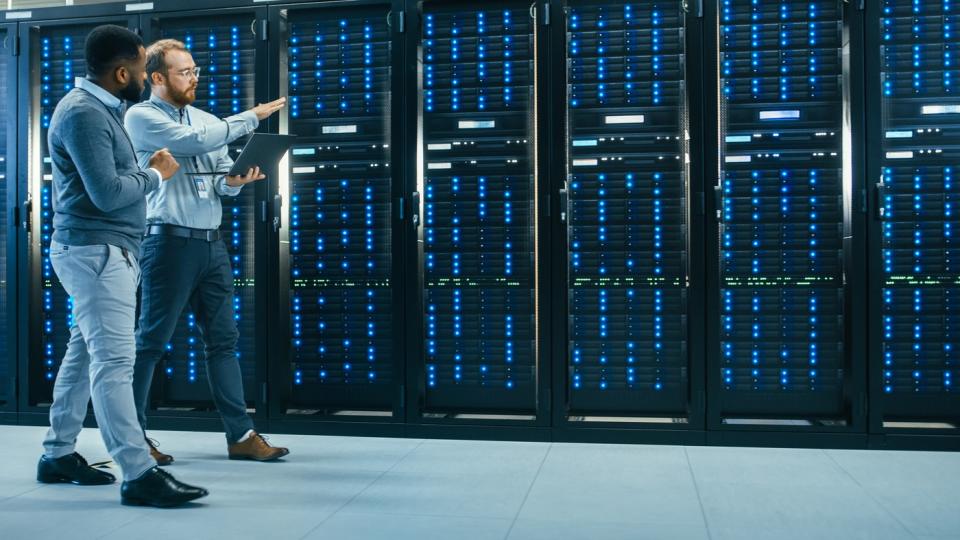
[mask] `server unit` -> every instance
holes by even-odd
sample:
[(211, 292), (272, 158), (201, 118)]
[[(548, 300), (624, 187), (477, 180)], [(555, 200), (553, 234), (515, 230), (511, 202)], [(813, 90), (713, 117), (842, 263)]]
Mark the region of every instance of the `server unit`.
[(879, 53), (880, 153), (877, 157), (879, 177), (876, 213), (880, 234), (872, 251), (877, 258), (875, 286), (871, 298), (877, 318), (871, 329), (879, 346), (872, 357), (873, 393), (878, 429), (904, 427), (957, 428), (960, 423), (960, 348), (960, 318), (956, 312), (960, 305), (960, 267), (956, 258), (960, 253), (954, 237), (960, 230), (956, 212), (960, 207), (960, 152), (960, 98), (957, 94), (960, 75), (957, 62), (960, 57), (960, 18), (950, 0), (882, 1), (878, 3), (879, 17), (875, 20), (878, 43), (871, 44)]
[(22, 57), (21, 72), (27, 77), (25, 97), (19, 108), (24, 111), (20, 124), (27, 150), (27, 176), (23, 190), (31, 200), (26, 206), (30, 213), (25, 219), (28, 235), (29, 274), (26, 281), (28, 288), (25, 298), (29, 306), (28, 342), (25, 348), (26, 357), (24, 373), (28, 381), (23, 406), (28, 408), (48, 406), (52, 400), (52, 388), (69, 339), (72, 322), (72, 303), (53, 271), (49, 255), (49, 249), (52, 233), (52, 168), (47, 147), (47, 132), (52, 114), (57, 104), (74, 86), (75, 77), (85, 77), (84, 44), (86, 36), (96, 26), (109, 23), (127, 27), (136, 27), (136, 17), (99, 18), (20, 24), (20, 42), (28, 47)]
[(482, 8), (467, 3), (429, 2), (422, 5), (420, 45), (421, 75), (419, 82), (421, 130), (422, 175), (418, 186), (421, 248), (419, 261), (423, 347), (421, 357), (414, 359), (422, 376), (419, 408), (428, 413), (533, 414), (537, 404), (537, 237), (536, 233), (534, 55), (535, 26), (529, 4), (493, 3)]
[(17, 223), (16, 216), (10, 209), (18, 207), (16, 182), (9, 181), (16, 178), (16, 154), (17, 150), (16, 123), (17, 112), (16, 101), (17, 78), (16, 61), (16, 25), (0, 25), (0, 95), (0, 117), (7, 119), (0, 129), (0, 200), (4, 203), (0, 211), (0, 329), (0, 406), (0, 412), (16, 409), (16, 334), (15, 297), (16, 259), (15, 255)]
[(568, 176), (563, 192), (562, 215), (567, 227), (567, 414), (588, 417), (641, 416), (687, 418), (690, 393), (689, 307), (690, 297), (689, 132), (686, 74), (685, 12), (679, 2), (653, 0), (640, 2), (572, 2), (566, 10), (567, 154)]
[(780, 1), (721, 0), (718, 4), (720, 180), (717, 188), (719, 289), (715, 319), (719, 343), (714, 346), (715, 363), (710, 366), (711, 413), (715, 421), (733, 424), (777, 423), (806, 426), (849, 426), (851, 421), (852, 350), (850, 290), (852, 246), (844, 240), (851, 235), (851, 204), (849, 107), (845, 84), (844, 3), (838, 0)]
[[(255, 106), (258, 46), (262, 41), (257, 34), (263, 16), (252, 10), (227, 11), (194, 12), (189, 15), (172, 14), (153, 16), (144, 30), (149, 42), (166, 38), (172, 38), (184, 42), (201, 71), (194, 106), (220, 117), (235, 115)], [(235, 288), (233, 306), (240, 335), (237, 346), (237, 359), (241, 366), (245, 396), (249, 407), (254, 407), (257, 395), (257, 305), (255, 295), (256, 226), (258, 222), (257, 183), (244, 186), (238, 197), (225, 197), (221, 199), (223, 209), (221, 231), (230, 255)], [(206, 375), (205, 355), (201, 332), (191, 307), (187, 306), (159, 364), (151, 395), (151, 407), (159, 410), (207, 410), (213, 407)], [(249, 137), (244, 137), (230, 144), (230, 155), (235, 159)]]
[(281, 93), (289, 96), (285, 123), (280, 129), (298, 137), (279, 187), (284, 207), (281, 239), (281, 314), (287, 324), (281, 349), (287, 361), (277, 372), (278, 414), (333, 415), (353, 411), (355, 416), (392, 416), (403, 377), (401, 348), (394, 345), (403, 336), (398, 316), (402, 287), (396, 276), (393, 198), (395, 161), (392, 129), (394, 47), (390, 22), (390, 4), (327, 7), (317, 4), (282, 10)]

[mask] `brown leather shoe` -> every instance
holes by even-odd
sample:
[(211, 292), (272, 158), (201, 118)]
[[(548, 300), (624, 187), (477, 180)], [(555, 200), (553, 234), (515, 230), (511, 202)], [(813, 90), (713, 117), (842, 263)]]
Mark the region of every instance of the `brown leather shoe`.
[(245, 441), (231, 444), (228, 445), (228, 451), (229, 459), (235, 460), (273, 461), (289, 454), (289, 450), (285, 448), (271, 446), (262, 435), (254, 432)]
[(173, 456), (163, 453), (158, 450), (158, 443), (154, 440), (146, 437), (146, 441), (149, 447), (149, 451), (151, 456), (159, 466), (166, 466), (172, 464), (174, 460)]

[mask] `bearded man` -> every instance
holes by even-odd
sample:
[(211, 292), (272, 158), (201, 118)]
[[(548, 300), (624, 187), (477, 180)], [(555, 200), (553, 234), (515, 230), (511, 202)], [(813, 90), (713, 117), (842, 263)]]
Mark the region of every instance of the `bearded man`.
[(146, 49), (146, 70), (152, 90), (149, 100), (132, 107), (124, 120), (139, 160), (145, 163), (156, 149), (166, 148), (184, 165), (173, 177), (147, 196), (146, 235), (141, 248), (142, 282), (141, 313), (138, 327), (134, 387), (138, 418), (152, 455), (159, 465), (173, 463), (173, 457), (158, 450), (156, 443), (146, 437), (146, 413), (152, 379), (157, 365), (186, 305), (191, 307), (205, 347), (206, 371), (212, 397), (224, 423), (229, 459), (272, 461), (289, 454), (286, 448), (271, 447), (254, 429), (253, 421), (247, 413), (240, 366), (236, 352), (238, 333), (234, 311), (234, 280), (229, 253), (219, 231), (222, 215), (221, 197), (236, 197), (245, 185), (265, 177), (258, 168), (249, 170), (243, 177), (195, 173), (227, 171), (234, 165), (226, 145), (254, 131), (262, 121), (284, 106), (284, 98), (223, 119), (193, 107), (201, 71), (183, 42), (164, 38)]

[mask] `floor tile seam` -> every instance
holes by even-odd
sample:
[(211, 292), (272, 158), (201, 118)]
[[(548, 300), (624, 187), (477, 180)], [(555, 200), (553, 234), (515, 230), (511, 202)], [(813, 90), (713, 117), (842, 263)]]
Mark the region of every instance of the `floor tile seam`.
[(394, 464), (374, 478), (362, 489), (351, 497), (329, 514), (314, 527), (301, 537), (302, 540), (310, 536), (315, 531), (321, 527), (344, 508), (350, 504), (359, 497), (390, 472), (396, 468), (401, 463), (424, 444), (425, 440), (421, 439), (417, 444), (402, 455)]
[(124, 527), (132, 523), (137, 520), (152, 514), (148, 512), (136, 512), (129, 519), (118, 524), (106, 532), (96, 537), (98, 540), (109, 536)]
[(903, 528), (904, 531), (912, 537), (916, 537), (917, 533), (912, 530), (890, 509), (868, 489), (848, 470), (826, 450), (820, 450), (837, 467), (858, 487), (889, 516), (899, 525)]
[(688, 472), (692, 481), (700, 510), (701, 510), (701, 516), (705, 530), (706, 530), (708, 540), (712, 540), (712, 534), (701, 495), (698, 482), (695, 474), (694, 473), (688, 450), (685, 446), (683, 449), (684, 455), (686, 459)]
[(507, 540), (512, 532), (521, 513), (538, 478), (539, 478), (545, 463), (554, 445), (553, 443), (548, 443), (547, 449), (542, 458), (536, 472), (531, 480), (523, 499), (520, 504), (506, 533), (503, 540)]
[(370, 511), (354, 512), (347, 510), (341, 510), (337, 516), (363, 516), (374, 517), (379, 516), (402, 517), (408, 516), (413, 517), (442, 518), (470, 519), (483, 520), (493, 520), (507, 522), (512, 522), (514, 518), (501, 516), (454, 513), (431, 513), (415, 511), (411, 512), (396, 512), (390, 511), (382, 512)]
[(44, 487), (43, 485), (37, 485), (30, 488), (25, 491), (12, 495), (0, 497), (0, 505), (1, 505), (9, 501), (20, 497), (34, 492)]

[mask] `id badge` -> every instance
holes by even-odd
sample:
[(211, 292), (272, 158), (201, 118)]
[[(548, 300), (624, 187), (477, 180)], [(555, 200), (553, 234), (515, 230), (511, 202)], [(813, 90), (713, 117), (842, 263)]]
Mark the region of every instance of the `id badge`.
[(193, 178), (196, 189), (197, 194), (200, 199), (209, 199), (209, 194), (206, 183), (203, 177), (199, 176), (196, 176)]

